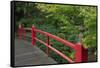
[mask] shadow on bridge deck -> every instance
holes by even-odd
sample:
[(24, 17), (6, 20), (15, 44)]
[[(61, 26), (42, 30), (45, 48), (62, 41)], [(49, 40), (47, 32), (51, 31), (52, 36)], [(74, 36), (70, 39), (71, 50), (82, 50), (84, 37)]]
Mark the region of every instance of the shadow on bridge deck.
[(57, 64), (57, 62), (52, 59), (52, 58), (47, 56), (47, 54), (46, 54), (36, 46), (34, 46), (31, 44), (32, 43), (27, 41), (16, 39), (15, 40), (15, 66), (20, 66), (33, 65), (40, 65), (44, 64), (42, 65), (47, 64), (45, 65), (50, 64)]

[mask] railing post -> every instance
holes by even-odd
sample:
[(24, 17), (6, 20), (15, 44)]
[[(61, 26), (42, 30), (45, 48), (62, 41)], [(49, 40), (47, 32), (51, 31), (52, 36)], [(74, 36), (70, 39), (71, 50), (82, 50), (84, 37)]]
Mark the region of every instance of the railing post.
[(82, 62), (88, 62), (88, 49), (83, 47), (82, 48)]
[(23, 27), (23, 29), (24, 39), (25, 41), (26, 39), (26, 31), (24, 29)]
[(32, 35), (32, 43), (34, 46), (36, 42), (35, 38), (36, 36), (35, 27), (36, 26), (32, 25), (32, 33), (31, 31)]
[(21, 24), (19, 24), (18, 30), (18, 34), (20, 41), (22, 38), (22, 28)]
[[(49, 36), (46, 35), (46, 42), (48, 45), (49, 47)], [(46, 45), (46, 52), (49, 57), (49, 49)]]
[(88, 53), (87, 49), (84, 48), (81, 44), (82, 43), (78, 43), (77, 42), (76, 47), (75, 60), (76, 63), (81, 62), (87, 62), (88, 60)]

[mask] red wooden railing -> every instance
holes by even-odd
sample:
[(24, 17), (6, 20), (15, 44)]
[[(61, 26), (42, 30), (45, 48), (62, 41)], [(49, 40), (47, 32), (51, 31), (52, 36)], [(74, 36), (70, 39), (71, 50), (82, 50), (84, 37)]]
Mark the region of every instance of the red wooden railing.
[[(53, 50), (53, 51), (59, 55), (64, 59), (68, 61), (70, 63), (74, 63), (83, 62), (87, 62), (88, 60), (88, 53), (87, 49), (84, 48), (81, 43), (78, 43), (74, 44), (57, 36), (53, 35), (49, 33), (35, 28), (35, 26), (32, 26), (32, 28), (23, 28), (20, 24), (19, 27), (18, 32), (20, 40), (22, 38), (22, 34), (24, 31), (24, 39), (25, 37), (25, 31), (27, 30), (31, 31), (32, 35), (31, 33), (32, 37), (32, 44), (35, 45), (36, 41), (38, 41), (46, 46), (46, 51), (49, 56), (49, 49)], [(51, 46), (49, 40), (49, 38), (52, 38), (61, 43), (65, 45), (66, 46), (70, 47), (71, 48), (75, 51), (75, 58), (73, 61), (72, 59), (68, 57), (64, 54), (59, 51)], [(37, 31), (38, 32), (41, 34), (45, 35), (46, 37), (46, 42), (43, 41), (37, 38), (36, 35)]]

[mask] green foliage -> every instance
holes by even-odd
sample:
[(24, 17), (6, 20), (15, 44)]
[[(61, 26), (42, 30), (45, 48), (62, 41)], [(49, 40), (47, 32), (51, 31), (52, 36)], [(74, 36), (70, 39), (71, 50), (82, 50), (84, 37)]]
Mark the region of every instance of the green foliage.
[[(31, 26), (33, 23), (36, 27), (37, 28), (50, 33), (60, 37), (61, 38), (62, 38), (71, 42), (74, 43), (80, 42), (80, 38), (77, 36), (81, 33), (83, 35), (82, 40), (83, 46), (87, 48), (95, 48), (97, 47), (96, 42), (96, 7), (88, 6), (82, 6), (68, 5), (64, 6), (66, 5), (48, 4), (44, 4), (40, 3), (42, 4), (36, 3), (27, 3), (17, 2), (16, 5), (16, 21), (17, 21), (16, 25), (17, 27), (19, 23), (25, 24), (23, 25), (26, 27), (31, 27)], [(59, 50), (68, 56), (72, 58), (74, 58), (74, 53), (72, 49), (72, 53), (70, 48), (66, 47), (62, 44), (60, 44), (60, 43), (56, 41), (51, 39), (52, 40), (50, 40), (53, 47)], [(59, 63), (67, 63), (66, 61), (59, 56), (53, 52), (51, 50), (52, 57), (56, 59)], [(45, 41), (46, 41), (46, 40), (45, 36), (38, 34), (37, 33), (37, 37)], [(40, 44), (40, 43), (37, 42), (37, 44), (41, 49), (45, 50), (45, 46)], [(93, 52), (96, 52), (96, 48), (95, 51)]]
[(86, 29), (87, 29), (84, 33), (83, 41), (86, 46), (87, 47), (91, 47), (89, 48), (94, 47), (96, 47), (96, 26), (97, 28), (96, 23), (96, 8), (92, 7), (82, 7), (85, 8), (81, 10), (82, 14), (83, 16), (84, 14), (84, 24)]

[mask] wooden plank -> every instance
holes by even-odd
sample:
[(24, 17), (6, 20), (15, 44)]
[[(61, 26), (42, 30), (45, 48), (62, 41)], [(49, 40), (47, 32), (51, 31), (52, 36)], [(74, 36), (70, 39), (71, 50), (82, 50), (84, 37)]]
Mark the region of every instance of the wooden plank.
[(44, 64), (42, 65), (47, 64), (57, 64), (56, 60), (55, 62), (50, 56), (49, 58), (47, 54), (46, 54), (36, 46), (34, 46), (31, 44), (32, 43), (27, 41), (21, 40), (21, 41), (17, 39), (15, 39), (15, 66), (20, 66), (33, 65), (40, 65)]

